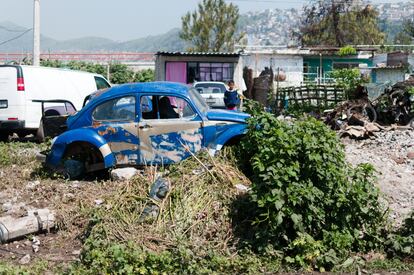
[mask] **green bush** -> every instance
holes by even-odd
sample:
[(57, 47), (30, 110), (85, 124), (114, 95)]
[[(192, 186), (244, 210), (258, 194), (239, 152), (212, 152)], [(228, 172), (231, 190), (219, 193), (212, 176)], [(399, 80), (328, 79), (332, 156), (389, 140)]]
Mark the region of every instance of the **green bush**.
[(386, 221), (385, 212), (379, 201), (379, 191), (374, 185), (373, 166), (363, 165), (353, 168), (346, 163), (343, 147), (336, 135), (321, 122), (311, 118), (304, 119), (290, 124), (280, 121), (270, 114), (263, 113), (249, 119), (249, 130), (241, 145), (242, 151), (247, 153), (240, 158), (251, 165), (253, 185), (251, 199), (256, 208), (256, 216), (253, 222), (256, 231), (255, 242), (259, 248), (270, 245), (285, 252), (285, 262), (304, 268), (331, 268), (349, 255), (350, 251), (363, 252), (381, 247), (381, 238)]
[(389, 234), (386, 243), (387, 248), (386, 249), (387, 254), (391, 257), (408, 258), (414, 259), (414, 211), (412, 211), (409, 216), (405, 219), (403, 224), (396, 232)]
[(355, 69), (337, 69), (331, 72), (330, 76), (335, 79), (335, 82), (341, 87), (345, 90), (346, 96), (348, 99), (352, 99), (356, 96), (355, 91), (356, 93), (357, 88), (367, 82), (367, 80), (363, 78), (363, 77), (358, 69), (354, 68)]
[(357, 53), (356, 49), (354, 47), (350, 46), (345, 46), (341, 48), (340, 48), (338, 52), (339, 57), (340, 56), (343, 56), (356, 55)]

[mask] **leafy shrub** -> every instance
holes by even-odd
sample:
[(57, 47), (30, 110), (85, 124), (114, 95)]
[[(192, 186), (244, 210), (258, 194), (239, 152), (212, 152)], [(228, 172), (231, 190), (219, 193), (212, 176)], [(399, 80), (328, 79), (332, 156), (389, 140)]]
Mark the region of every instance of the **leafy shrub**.
[(253, 224), (256, 230), (255, 243), (259, 244), (258, 250), (270, 244), (286, 253), (287, 262), (302, 267), (330, 268), (341, 259), (344, 259), (352, 251), (364, 252), (381, 246), (380, 240), (385, 223), (385, 213), (379, 202), (379, 191), (374, 185), (373, 167), (369, 165), (363, 165), (353, 168), (346, 164), (343, 148), (335, 133), (326, 127), (323, 123), (311, 118), (300, 120), (290, 124), (280, 121), (270, 114), (263, 113), (250, 119), (248, 134), (242, 142), (242, 151), (247, 153), (240, 158), (251, 165), (253, 182), (251, 200), (255, 204), (257, 213)]
[(386, 243), (387, 248), (386, 249), (387, 254), (391, 257), (410, 258), (414, 259), (414, 211), (412, 211), (410, 215), (405, 219), (403, 224), (396, 232), (389, 234)]
[(153, 69), (145, 69), (147, 70), (142, 70), (137, 72), (134, 77), (134, 82), (147, 82), (154, 81), (155, 77), (154, 73), (155, 73)]
[(354, 47), (350, 46), (345, 46), (341, 48), (340, 48), (338, 52), (339, 57), (340, 56), (343, 56), (356, 55), (357, 53), (356, 49)]
[(100, 244), (86, 243), (79, 262), (72, 265), (68, 273), (71, 274), (210, 274), (214, 273), (227, 274), (244, 274), (251, 273), (256, 274), (265, 270), (271, 272), (277, 271), (280, 267), (280, 262), (271, 257), (258, 257), (252, 253), (237, 254), (232, 257), (222, 255), (212, 250), (203, 255), (196, 254), (189, 248), (181, 247), (177, 247), (167, 250), (157, 252), (142, 248), (134, 243), (130, 242), (126, 244), (120, 244), (114, 243)]
[(351, 99), (355, 97), (355, 91), (356, 91), (358, 87), (367, 82), (367, 80), (363, 77), (358, 69), (354, 68), (355, 69), (337, 69), (331, 72), (330, 76), (335, 79), (335, 81), (338, 85), (344, 89), (346, 94), (347, 98)]

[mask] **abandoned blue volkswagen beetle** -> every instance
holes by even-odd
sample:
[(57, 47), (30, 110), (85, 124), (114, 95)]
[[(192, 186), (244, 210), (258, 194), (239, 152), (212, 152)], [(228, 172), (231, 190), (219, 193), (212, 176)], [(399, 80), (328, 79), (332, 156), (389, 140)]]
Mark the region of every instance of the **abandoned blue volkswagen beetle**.
[[(250, 116), (244, 113), (224, 110), (210, 110), (204, 100), (197, 91), (182, 84), (165, 82), (127, 84), (114, 87), (92, 94), (88, 103), (77, 113), (66, 120), (67, 131), (63, 133), (53, 140), (51, 149), (46, 158), (46, 165), (53, 168), (66, 168), (68, 174), (72, 177), (85, 173), (113, 167), (169, 164), (181, 161), (205, 147), (211, 154), (219, 150), (225, 145), (238, 140), (246, 131), (246, 119)], [(77, 163), (77, 169), (73, 169), (73, 162)], [(67, 165), (68, 160), (71, 165)]]

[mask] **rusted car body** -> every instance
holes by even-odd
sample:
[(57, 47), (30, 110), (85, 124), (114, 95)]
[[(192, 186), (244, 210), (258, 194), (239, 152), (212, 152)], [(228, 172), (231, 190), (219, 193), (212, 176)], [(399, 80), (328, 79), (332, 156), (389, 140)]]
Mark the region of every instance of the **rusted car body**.
[(51, 167), (64, 167), (66, 159), (82, 163), (81, 168), (88, 172), (114, 167), (125, 166), (158, 165), (170, 164), (181, 161), (204, 148), (214, 153), (225, 145), (241, 137), (246, 132), (246, 119), (250, 116), (244, 113), (222, 110), (210, 110), (197, 91), (182, 84), (165, 82), (127, 84), (96, 92), (90, 98), (88, 103), (76, 114), (69, 117), (67, 121), (67, 131), (63, 133), (53, 140), (51, 149), (46, 158), (46, 164)]

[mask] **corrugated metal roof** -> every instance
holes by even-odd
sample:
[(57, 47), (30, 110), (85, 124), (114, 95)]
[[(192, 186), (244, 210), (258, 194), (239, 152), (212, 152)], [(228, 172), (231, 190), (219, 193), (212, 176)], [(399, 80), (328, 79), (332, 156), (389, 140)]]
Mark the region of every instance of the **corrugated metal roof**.
[(395, 66), (384, 66), (370, 67), (373, 69), (378, 69), (376, 70), (381, 69), (406, 69), (406, 67), (402, 65), (399, 65)]
[[(301, 49), (305, 49), (316, 52), (327, 51), (338, 51), (342, 48), (341, 47), (327, 46), (321, 46), (317, 47), (304, 47)], [(373, 47), (354, 47), (356, 51), (372, 51), (370, 52), (378, 51), (378, 49)]]
[(156, 53), (156, 55), (169, 56), (203, 56), (222, 57), (238, 57), (242, 54), (241, 53), (229, 52), (172, 52), (164, 51), (160, 51)]

